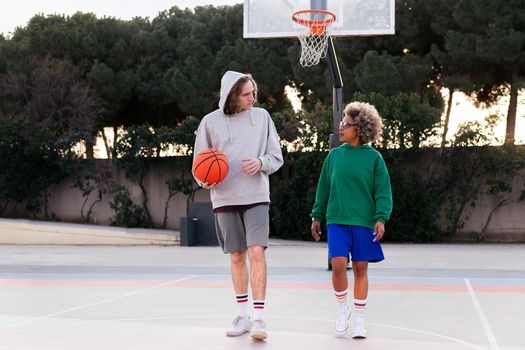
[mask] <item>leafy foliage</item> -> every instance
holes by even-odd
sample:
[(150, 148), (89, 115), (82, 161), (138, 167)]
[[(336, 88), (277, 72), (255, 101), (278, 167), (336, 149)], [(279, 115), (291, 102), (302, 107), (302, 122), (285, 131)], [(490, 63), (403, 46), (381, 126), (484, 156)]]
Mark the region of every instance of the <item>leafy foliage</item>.
[[(108, 167), (104, 166), (92, 159), (88, 159), (80, 162), (78, 169), (72, 174), (72, 187), (77, 188), (81, 191), (84, 200), (81, 207), (80, 216), (81, 220), (89, 223), (93, 209), (96, 204), (101, 202), (104, 195), (110, 192), (114, 180), (110, 170)], [(95, 193), (95, 199), (88, 205), (92, 193)]]
[(15, 206), (24, 204), (27, 211), (33, 216), (43, 210), (47, 218), (48, 189), (50, 185), (58, 183), (73, 171), (75, 165), (80, 157), (73, 150), (73, 145), (78, 142), (78, 138), (74, 137), (57, 139), (55, 134), (48, 129), (34, 128), (26, 121), (20, 118), (9, 117), (0, 119), (0, 202), (0, 214), (10, 205)]
[(523, 18), (525, 11), (525, 3), (518, 0), (507, 1), (499, 0), (488, 2), (481, 2), (474, 0), (453, 1), (449, 0), (431, 0), (426, 2), (433, 20), (433, 28), (443, 39), (434, 45), (433, 54), (442, 66), (440, 70), (445, 72), (444, 76), (460, 76), (465, 77), (469, 80), (469, 84), (458, 84), (452, 88), (458, 88), (476, 98), (479, 103), (489, 105), (495, 104), (505, 94), (510, 94), (505, 143), (514, 144), (517, 101), (518, 91), (524, 87), (523, 83), (525, 75), (525, 47), (523, 43), (525, 36), (525, 22)]
[[(72, 173), (86, 201), (81, 214), (89, 220), (88, 200), (91, 193), (98, 193), (90, 208), (109, 190), (99, 170), (92, 172), (81, 164), (76, 147), (91, 149), (93, 136), (107, 125), (124, 132), (118, 135), (112, 154), (127, 177), (142, 189), (142, 206), (135, 205), (124, 187), (115, 188), (114, 208), (117, 212), (114, 223), (152, 226), (144, 183), (153, 159), (172, 151), (190, 157), (199, 118), (216, 108), (221, 75), (228, 69), (252, 73), (258, 82), (259, 104), (271, 112), (283, 143), (286, 166), (272, 178), (272, 227), (278, 236), (309, 238), (308, 220), (320, 168), (327, 151), (332, 124), (330, 73), (326, 62), (308, 69), (300, 68), (297, 62), (299, 44), (288, 40), (242, 40), (242, 5), (217, 7), (205, 6), (191, 10), (174, 7), (152, 19), (138, 18), (128, 21), (111, 18), (98, 18), (92, 14), (34, 16), (25, 27), (18, 28), (11, 37), (0, 37), (0, 214), (9, 206), (25, 206), (32, 215), (44, 211), (47, 216), (48, 187)], [(384, 119), (384, 132), (380, 147), (390, 168), (394, 192), (395, 212), (387, 228), (389, 239), (401, 241), (433, 241), (436, 237), (437, 213), (444, 209), (448, 236), (452, 236), (464, 224), (466, 209), (481, 195), (490, 195), (497, 203), (490, 214), (519, 199), (509, 197), (523, 151), (492, 148), (487, 146), (496, 117), (485, 123), (464, 123), (450, 144), (452, 148), (439, 151), (420, 149), (434, 135), (444, 108), (440, 88), (465, 92), (485, 104), (495, 103), (503, 94), (510, 93), (506, 141), (512, 145), (516, 115), (517, 93), (523, 86), (524, 68), (523, 39), (525, 35), (524, 4), (520, 0), (484, 2), (469, 0), (407, 0), (396, 4), (396, 35), (343, 38), (335, 39), (346, 96), (374, 104)], [(180, 172), (172, 178), (160, 180), (168, 186), (167, 208), (171, 198), (180, 192), (192, 198), (196, 189), (188, 172)], [(298, 90), (303, 110), (293, 111), (284, 93), (287, 85)], [(447, 113), (453, 105), (451, 92)], [(484, 230), (491, 223), (488, 216)]]
[(168, 187), (168, 196), (166, 200), (165, 205), (163, 224), (163, 228), (166, 228), (168, 217), (168, 209), (171, 198), (180, 193), (186, 196), (186, 210), (189, 206), (189, 203), (194, 200), (195, 193), (203, 189), (195, 183), (195, 181), (190, 171), (192, 164), (192, 158), (188, 157), (181, 157), (176, 160), (174, 159), (169, 163), (176, 163), (175, 167), (178, 173), (164, 182)]
[(116, 226), (147, 228), (153, 227), (150, 219), (146, 214), (143, 208), (133, 203), (129, 191), (122, 185), (114, 182), (112, 186), (112, 192), (114, 193), (113, 200), (110, 204), (110, 207), (115, 211), (115, 215), (111, 220), (111, 225)]
[(156, 133), (154, 129), (148, 125), (140, 125), (127, 128), (118, 138), (115, 143), (115, 147), (118, 157), (118, 164), (124, 171), (126, 177), (137, 184), (141, 188), (143, 199), (142, 204), (142, 208), (147, 219), (147, 225), (152, 227), (153, 221), (148, 206), (148, 195), (144, 184), (145, 178), (151, 167), (151, 159), (156, 156), (159, 156), (161, 151), (166, 149), (168, 144), (162, 141), (170, 135), (166, 129), (161, 129), (161, 132)]

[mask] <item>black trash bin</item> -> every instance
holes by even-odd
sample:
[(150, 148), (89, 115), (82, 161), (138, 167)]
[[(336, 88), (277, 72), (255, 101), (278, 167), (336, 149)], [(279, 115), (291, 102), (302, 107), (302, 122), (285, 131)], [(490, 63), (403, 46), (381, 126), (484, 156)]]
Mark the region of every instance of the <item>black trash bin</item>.
[(215, 246), (219, 245), (216, 234), (213, 210), (211, 202), (191, 202), (189, 204), (187, 217), (181, 218), (181, 235), (180, 240), (181, 246)]

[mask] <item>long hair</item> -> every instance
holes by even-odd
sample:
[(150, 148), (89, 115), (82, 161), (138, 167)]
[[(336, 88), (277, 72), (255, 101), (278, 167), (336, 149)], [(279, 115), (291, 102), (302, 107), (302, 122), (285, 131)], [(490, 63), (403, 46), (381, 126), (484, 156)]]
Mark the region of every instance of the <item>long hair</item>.
[(255, 81), (250, 74), (246, 74), (245, 77), (239, 79), (233, 86), (226, 100), (224, 107), (224, 113), (227, 115), (231, 115), (237, 113), (241, 111), (239, 107), (238, 99), (241, 93), (242, 88), (247, 82), (251, 82), (253, 84), (254, 90), (253, 94), (255, 99), (257, 98), (257, 85)]
[(360, 139), (363, 144), (366, 144), (378, 140), (382, 132), (382, 119), (375, 107), (373, 105), (363, 102), (352, 102), (347, 105), (344, 110), (344, 113), (352, 118), (354, 122)]

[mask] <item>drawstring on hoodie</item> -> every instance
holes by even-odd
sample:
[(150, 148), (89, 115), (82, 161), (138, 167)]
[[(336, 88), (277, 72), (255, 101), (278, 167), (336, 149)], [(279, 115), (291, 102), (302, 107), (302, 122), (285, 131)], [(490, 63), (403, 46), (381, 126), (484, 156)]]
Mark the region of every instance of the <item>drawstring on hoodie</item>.
[[(233, 136), (230, 119), (232, 117), (230, 116), (226, 116), (226, 118), (228, 126), (229, 133), (230, 139), (230, 143), (233, 143)], [(251, 108), (249, 111), (250, 115), (250, 118), (252, 126), (255, 126), (255, 124), (253, 116)]]
[[(247, 75), (242, 73), (231, 71), (227, 71), (223, 76), (221, 80), (220, 97), (219, 103), (218, 105), (220, 110), (224, 113), (224, 106), (226, 102), (228, 96), (232, 88), (239, 79), (248, 77)], [(226, 115), (230, 137), (230, 143), (233, 143), (233, 135), (230, 120), (229, 121), (230, 116)], [(255, 124), (252, 113), (252, 111), (250, 108), (250, 118), (252, 126), (255, 126)]]
[(227, 121), (228, 125), (230, 139), (230, 143), (233, 143), (233, 136), (231, 127), (230, 118), (229, 116), (226, 116)]

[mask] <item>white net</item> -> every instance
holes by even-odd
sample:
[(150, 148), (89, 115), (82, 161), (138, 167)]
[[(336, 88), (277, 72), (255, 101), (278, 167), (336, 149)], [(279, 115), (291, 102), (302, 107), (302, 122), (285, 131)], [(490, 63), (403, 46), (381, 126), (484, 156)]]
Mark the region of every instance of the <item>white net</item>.
[(326, 57), (329, 35), (327, 32), (327, 27), (334, 22), (335, 15), (320, 11), (303, 11), (304, 13), (300, 14), (296, 14), (294, 19), (296, 22), (305, 26), (304, 30), (298, 34), (298, 38), (301, 44), (301, 50), (300, 63), (302, 67), (310, 67), (318, 64), (321, 58)]
[(318, 64), (321, 58), (327, 57), (326, 56), (328, 41), (328, 35), (325, 34), (321, 35), (311, 35), (310, 32), (298, 35), (298, 38), (301, 44), (301, 50), (300, 63), (302, 67), (310, 67)]

